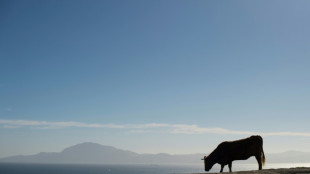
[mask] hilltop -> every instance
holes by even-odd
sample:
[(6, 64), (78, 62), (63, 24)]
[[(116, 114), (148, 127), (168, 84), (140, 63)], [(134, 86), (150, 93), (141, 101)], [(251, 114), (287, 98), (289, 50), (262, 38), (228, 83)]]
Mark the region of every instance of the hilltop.
[[(234, 172), (228, 174), (309, 174), (310, 172), (310, 168), (302, 167), (297, 167), (299, 168), (282, 169), (266, 169), (259, 171), (248, 171)], [(202, 174), (207, 174), (205, 173), (199, 173)], [(211, 174), (216, 174), (214, 173), (208, 173)], [(196, 174), (198, 174), (197, 172)]]

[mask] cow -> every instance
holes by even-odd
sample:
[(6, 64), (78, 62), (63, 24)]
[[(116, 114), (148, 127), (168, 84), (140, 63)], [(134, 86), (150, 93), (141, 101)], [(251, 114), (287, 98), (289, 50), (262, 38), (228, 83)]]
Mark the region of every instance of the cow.
[(227, 141), (220, 143), (214, 151), (208, 156), (203, 156), (205, 157), (201, 160), (204, 160), (205, 170), (207, 172), (211, 169), (213, 165), (217, 163), (221, 165), (221, 169), (220, 172), (223, 172), (224, 166), (228, 164), (229, 170), (231, 173), (232, 171), (232, 162), (235, 160), (245, 160), (251, 157), (251, 156), (255, 156), (259, 166), (259, 170), (262, 170), (262, 165), (266, 164), (265, 163), (265, 157), (263, 149), (263, 140), (261, 136), (257, 135), (256, 136), (252, 136), (247, 138), (234, 141)]

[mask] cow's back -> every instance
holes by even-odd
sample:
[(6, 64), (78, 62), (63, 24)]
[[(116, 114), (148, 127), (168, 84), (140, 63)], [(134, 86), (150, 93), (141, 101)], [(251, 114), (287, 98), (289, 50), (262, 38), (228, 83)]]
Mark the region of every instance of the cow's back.
[(245, 139), (237, 140), (238, 141), (225, 142), (221, 143), (218, 147), (219, 153), (219, 157), (222, 158), (226, 158), (230, 160), (245, 160), (252, 156), (254, 156), (258, 153), (260, 153), (260, 150), (262, 146), (262, 138), (259, 136), (252, 136), (250, 137)]

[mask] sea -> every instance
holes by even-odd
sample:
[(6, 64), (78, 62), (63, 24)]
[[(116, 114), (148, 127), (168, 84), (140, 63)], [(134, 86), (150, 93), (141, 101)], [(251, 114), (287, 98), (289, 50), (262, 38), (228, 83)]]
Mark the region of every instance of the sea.
[[(186, 164), (182, 165), (106, 165), (66, 164), (26, 164), (0, 163), (0, 174), (182, 174), (205, 173), (203, 164), (194, 164), (190, 165)], [(264, 169), (279, 168), (305, 167), (310, 167), (310, 163), (271, 163), (273, 164), (268, 164), (263, 167)], [(242, 171), (257, 170), (258, 166), (257, 164), (233, 164), (233, 171)], [(220, 166), (216, 164), (209, 172), (220, 172)], [(228, 172), (228, 167), (226, 166), (224, 171)]]

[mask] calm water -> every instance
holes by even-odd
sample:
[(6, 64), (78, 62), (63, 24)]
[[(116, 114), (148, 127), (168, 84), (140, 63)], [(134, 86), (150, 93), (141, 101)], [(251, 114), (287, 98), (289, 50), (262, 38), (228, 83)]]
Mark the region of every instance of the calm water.
[[(201, 165), (67, 165), (45, 164), (0, 164), (0, 173), (3, 174), (72, 174), (134, 174), (165, 174), (188, 173), (200, 173), (204, 172), (202, 163)], [(310, 167), (310, 163), (302, 163), (288, 164), (278, 163), (276, 164), (267, 164), (264, 168), (279, 168), (302, 167)], [(252, 170), (257, 170), (257, 164), (233, 164), (233, 171)], [(210, 172), (219, 172), (219, 165), (215, 165)], [(227, 172), (227, 165), (225, 168)]]

